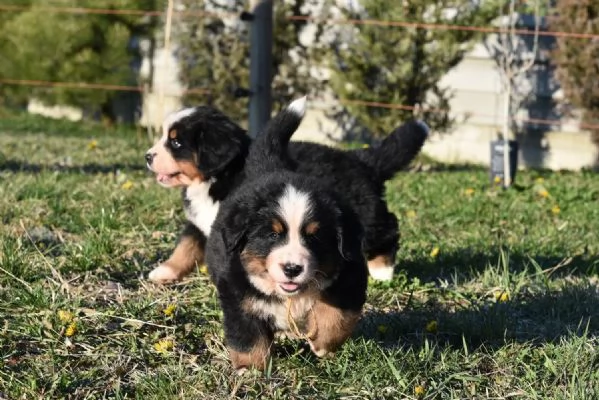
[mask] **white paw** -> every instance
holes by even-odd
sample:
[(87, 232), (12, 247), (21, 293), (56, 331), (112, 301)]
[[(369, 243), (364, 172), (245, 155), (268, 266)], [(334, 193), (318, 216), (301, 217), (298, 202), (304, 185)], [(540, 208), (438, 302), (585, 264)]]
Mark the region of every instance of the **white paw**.
[(178, 274), (169, 266), (165, 264), (161, 264), (149, 273), (148, 278), (152, 281), (156, 283), (161, 283), (173, 281), (178, 280), (179, 278)]
[(327, 351), (329, 350), (323, 349), (315, 349), (314, 345), (311, 340), (310, 342), (309, 340), (310, 347), (312, 351), (317, 357), (322, 358), (326, 357), (330, 357), (334, 355), (334, 353)]
[(236, 373), (238, 376), (242, 376), (243, 375), (250, 370), (246, 367), (242, 367), (237, 369), (236, 368)]
[(393, 277), (394, 271), (394, 267), (392, 266), (387, 266), (383, 267), (369, 268), (369, 271), (372, 278), (376, 280), (387, 281), (391, 280)]

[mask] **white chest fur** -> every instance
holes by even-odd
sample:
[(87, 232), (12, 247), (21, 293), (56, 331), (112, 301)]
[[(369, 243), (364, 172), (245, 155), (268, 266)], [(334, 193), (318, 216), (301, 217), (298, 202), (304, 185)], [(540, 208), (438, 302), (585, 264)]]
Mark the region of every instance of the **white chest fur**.
[(293, 331), (289, 324), (290, 317), (296, 322), (298, 326), (303, 327), (308, 323), (309, 316), (314, 303), (314, 298), (306, 296), (293, 299), (289, 310), (287, 302), (280, 303), (276, 302), (268, 302), (263, 300), (255, 299), (245, 302), (246, 310), (262, 319), (270, 319), (278, 330), (285, 331)]
[(219, 209), (219, 201), (214, 201), (209, 194), (209, 189), (213, 182), (202, 182), (200, 183), (194, 183), (187, 188), (186, 197), (188, 203), (185, 208), (185, 212), (188, 220), (191, 222), (204, 233), (204, 235), (209, 236), (211, 228)]

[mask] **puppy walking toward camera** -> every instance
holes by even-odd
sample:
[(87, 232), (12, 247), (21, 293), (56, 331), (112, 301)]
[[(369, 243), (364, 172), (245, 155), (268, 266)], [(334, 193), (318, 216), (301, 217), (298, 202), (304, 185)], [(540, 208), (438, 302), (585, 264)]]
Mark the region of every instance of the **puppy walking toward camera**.
[(307, 339), (313, 352), (320, 357), (333, 353), (347, 340), (359, 319), (366, 296), (368, 271), (362, 248), (363, 233), (359, 218), (344, 201), (314, 178), (287, 171), (287, 145), (290, 138), (299, 125), (305, 110), (305, 98), (293, 102), (270, 122), (265, 130), (251, 146), (246, 165), (246, 179), (234, 193), (222, 202), (206, 245), (206, 260), (211, 277), (216, 286), (224, 315), (225, 338), (233, 366), (238, 372), (250, 368), (265, 369), (275, 332), (283, 332), (291, 337)]

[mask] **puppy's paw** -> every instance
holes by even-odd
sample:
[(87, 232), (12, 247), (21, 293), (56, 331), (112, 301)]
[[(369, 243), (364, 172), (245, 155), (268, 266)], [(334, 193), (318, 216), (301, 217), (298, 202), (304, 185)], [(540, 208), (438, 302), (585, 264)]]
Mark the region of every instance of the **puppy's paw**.
[(312, 341), (309, 341), (309, 344), (312, 351), (317, 357), (322, 358), (330, 358), (334, 357), (335, 352), (325, 348), (319, 346)]
[(156, 283), (162, 283), (160, 284), (176, 281), (180, 279), (180, 274), (173, 268), (166, 264), (161, 264), (149, 273), (148, 278), (152, 281)]
[(392, 280), (394, 273), (394, 267), (392, 266), (379, 266), (373, 267), (369, 266), (369, 269), (370, 275), (373, 279), (383, 281), (387, 281)]

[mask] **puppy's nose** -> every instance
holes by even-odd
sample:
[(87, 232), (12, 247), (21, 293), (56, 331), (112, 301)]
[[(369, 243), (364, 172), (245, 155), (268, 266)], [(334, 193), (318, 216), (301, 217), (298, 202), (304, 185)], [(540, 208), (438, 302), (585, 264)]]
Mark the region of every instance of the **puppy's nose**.
[(154, 157), (155, 155), (155, 153), (151, 153), (149, 152), (145, 154), (145, 159), (148, 164), (151, 165)]
[(296, 264), (292, 263), (285, 263), (283, 266), (283, 271), (286, 277), (290, 278), (291, 279), (296, 277), (301, 274), (303, 270), (303, 266), (301, 265)]

